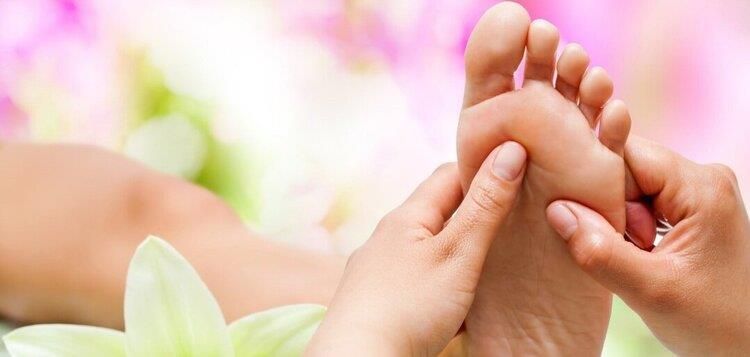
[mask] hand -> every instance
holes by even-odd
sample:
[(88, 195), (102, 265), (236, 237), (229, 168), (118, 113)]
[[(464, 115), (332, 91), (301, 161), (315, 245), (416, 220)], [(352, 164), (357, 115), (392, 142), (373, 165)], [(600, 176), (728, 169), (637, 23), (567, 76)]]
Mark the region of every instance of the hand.
[(750, 351), (750, 308), (747, 302), (750, 297), (750, 225), (734, 175), (728, 168), (718, 165), (699, 165), (655, 144), (635, 138), (626, 147), (626, 159), (636, 183), (645, 196), (652, 197), (654, 210), (672, 224), (673, 228), (651, 252), (642, 250), (627, 242), (597, 213), (577, 203), (557, 200), (548, 207), (548, 221), (568, 243), (571, 254), (581, 267), (602, 284), (618, 295), (639, 314), (652, 331), (666, 346), (679, 355), (742, 355)]
[(308, 354), (314, 356), (347, 355), (437, 355), (457, 333), (471, 306), (487, 252), (503, 221), (513, 206), (521, 182), (526, 161), (526, 152), (518, 143), (508, 142), (495, 149), (484, 163), (467, 194), (463, 197), (456, 164), (448, 164), (441, 167), (417, 189), (407, 201), (384, 218), (368, 241), (351, 256), (326, 318), (311, 343)]

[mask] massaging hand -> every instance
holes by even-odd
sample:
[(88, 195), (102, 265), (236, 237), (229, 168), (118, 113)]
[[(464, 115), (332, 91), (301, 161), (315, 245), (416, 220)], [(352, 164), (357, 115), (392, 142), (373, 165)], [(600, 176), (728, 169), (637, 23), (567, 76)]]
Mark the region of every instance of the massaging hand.
[(490, 154), (464, 199), (456, 165), (444, 165), (420, 186), (407, 201), (384, 218), (368, 241), (352, 255), (326, 317), (310, 345), (308, 356), (371, 355), (437, 355), (457, 333), (472, 303), (487, 251), (500, 226), (512, 207), (521, 182), (526, 161), (526, 151), (517, 143), (507, 142)]
[(674, 226), (653, 251), (644, 251), (627, 242), (597, 213), (577, 203), (558, 201), (548, 207), (548, 221), (568, 243), (571, 254), (581, 267), (602, 284), (618, 295), (641, 316), (652, 331), (666, 346), (679, 355), (746, 355), (750, 350), (750, 226), (733, 171), (719, 165), (699, 165), (655, 144), (636, 138), (631, 141), (626, 149), (626, 159), (636, 183), (644, 195), (653, 198), (653, 209)]

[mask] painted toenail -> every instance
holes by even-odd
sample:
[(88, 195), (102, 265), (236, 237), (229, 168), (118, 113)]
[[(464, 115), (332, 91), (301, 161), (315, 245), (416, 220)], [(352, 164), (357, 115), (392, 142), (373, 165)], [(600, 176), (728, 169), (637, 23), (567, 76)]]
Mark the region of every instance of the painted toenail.
[(555, 203), (548, 208), (547, 213), (549, 223), (565, 241), (569, 240), (578, 228), (578, 222), (576, 217), (570, 209), (565, 204), (559, 203)]
[(515, 180), (519, 175), (526, 161), (526, 153), (524, 148), (519, 144), (515, 142), (506, 142), (501, 146), (496, 155), (492, 167), (493, 173), (499, 177), (510, 181)]

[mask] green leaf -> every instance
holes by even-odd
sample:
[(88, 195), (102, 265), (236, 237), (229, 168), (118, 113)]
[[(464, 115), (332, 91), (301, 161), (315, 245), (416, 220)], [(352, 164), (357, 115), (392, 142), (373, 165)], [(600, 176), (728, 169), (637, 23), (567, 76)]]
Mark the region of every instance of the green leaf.
[(138, 248), (129, 266), (125, 298), (125, 322), (127, 347), (130, 356), (147, 357), (177, 356), (184, 357), (221, 357), (234, 355), (224, 319), (218, 304), (195, 270), (177, 251), (164, 241), (155, 237), (149, 237)]
[(98, 357), (103, 356), (122, 357), (126, 356), (124, 334), (119, 331), (95, 327), (72, 325), (54, 324), (50, 325), (35, 325), (17, 329), (2, 337), (11, 356), (16, 357)]
[(325, 315), (326, 308), (319, 305), (303, 304), (286, 306), (264, 311), (247, 316), (231, 324), (229, 331), (235, 350), (236, 356), (241, 357), (266, 356), (284, 357), (289, 356), (300, 356)]

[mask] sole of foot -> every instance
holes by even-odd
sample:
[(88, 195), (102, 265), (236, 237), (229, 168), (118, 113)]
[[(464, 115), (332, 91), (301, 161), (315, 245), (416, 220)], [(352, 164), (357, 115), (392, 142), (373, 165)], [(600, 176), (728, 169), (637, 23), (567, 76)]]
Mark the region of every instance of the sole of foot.
[[(630, 130), (630, 119), (627, 108), (622, 101), (610, 101), (613, 91), (613, 82), (602, 68), (589, 68), (589, 59), (584, 49), (578, 44), (567, 45), (558, 59), (559, 32), (553, 25), (543, 20), (531, 21), (525, 9), (516, 3), (504, 2), (487, 11), (473, 31), (466, 52), (467, 81), (458, 134), (458, 162), (464, 188), (468, 187), (473, 177), (488, 154), (501, 143), (511, 140), (521, 143), (528, 152), (529, 162), (522, 190), (515, 207), (489, 253), (473, 307), (466, 321), (466, 345), (472, 355), (504, 355), (510, 353), (542, 355), (598, 355), (602, 347), (611, 309), (611, 294), (585, 274), (573, 261), (563, 241), (547, 224), (545, 213), (548, 204), (559, 199), (574, 200), (595, 209), (621, 231), (625, 229), (625, 166), (622, 158), (623, 148)], [(522, 86), (517, 88), (514, 77), (525, 55), (525, 66)]]

